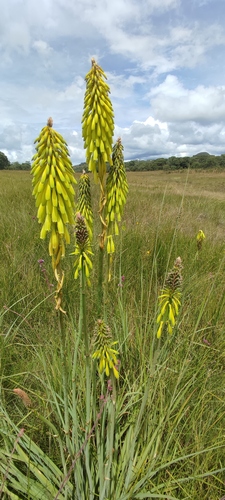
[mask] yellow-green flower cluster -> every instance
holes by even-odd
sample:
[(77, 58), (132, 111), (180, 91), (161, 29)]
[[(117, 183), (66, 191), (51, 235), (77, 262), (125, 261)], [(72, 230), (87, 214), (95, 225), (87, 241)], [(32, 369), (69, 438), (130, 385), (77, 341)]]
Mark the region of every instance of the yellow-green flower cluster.
[(172, 334), (174, 326), (175, 326), (181, 303), (180, 301), (181, 295), (180, 289), (182, 282), (182, 277), (181, 273), (182, 267), (182, 262), (179, 256), (174, 263), (173, 269), (169, 272), (167, 278), (165, 282), (165, 286), (161, 292), (158, 299), (159, 301), (160, 311), (157, 318), (157, 323), (159, 326), (157, 332), (157, 338), (161, 337), (165, 325), (169, 334)]
[(114, 253), (115, 249), (114, 241), (112, 236), (120, 234), (119, 233), (118, 223), (122, 220), (121, 219), (124, 207), (127, 197), (128, 190), (128, 186), (125, 168), (124, 164), (123, 147), (122, 143), (120, 137), (116, 143), (113, 147), (113, 151), (112, 156), (113, 163), (110, 167), (109, 173), (107, 177), (106, 185), (107, 199), (107, 213), (106, 217), (107, 227), (107, 253), (109, 254)]
[(197, 238), (196, 236), (197, 242), (197, 249), (200, 250), (202, 249), (202, 245), (205, 238), (205, 235), (203, 231), (201, 230), (199, 230), (197, 234)]
[(114, 347), (118, 342), (117, 341), (111, 342), (111, 332), (108, 326), (103, 320), (98, 320), (96, 329), (94, 346), (95, 350), (91, 358), (98, 360), (99, 366), (99, 373), (105, 373), (107, 377), (115, 377), (117, 380), (119, 377), (119, 372), (117, 368), (118, 364), (118, 359), (117, 357), (119, 353)]
[(111, 156), (112, 152), (112, 140), (114, 128), (114, 115), (112, 105), (109, 96), (110, 89), (106, 82), (105, 83), (106, 76), (104, 72), (94, 59), (92, 59), (92, 67), (86, 76), (86, 91), (84, 101), (84, 110), (82, 120), (82, 131), (84, 142), (84, 146), (86, 149), (86, 159), (89, 170), (93, 172), (96, 181), (98, 177), (102, 180), (106, 172), (106, 162), (112, 165), (112, 160)]
[(74, 207), (75, 203), (74, 198), (75, 193), (73, 185), (76, 181), (66, 142), (61, 135), (52, 128), (53, 122), (52, 118), (49, 118), (46, 126), (41, 130), (40, 134), (35, 141), (36, 145), (36, 153), (33, 158), (31, 172), (33, 176), (33, 194), (36, 199), (36, 205), (38, 209), (38, 221), (42, 226), (40, 237), (44, 240), (48, 232), (50, 233), (49, 248), (49, 253), (52, 257), (53, 265), (55, 270), (61, 258), (65, 255), (65, 243), (70, 243), (70, 236), (67, 225), (74, 223)]
[(77, 212), (78, 212), (84, 216), (89, 235), (90, 241), (92, 240), (93, 232), (93, 213), (92, 208), (91, 197), (90, 178), (88, 174), (84, 172), (80, 177), (78, 184), (78, 191)]

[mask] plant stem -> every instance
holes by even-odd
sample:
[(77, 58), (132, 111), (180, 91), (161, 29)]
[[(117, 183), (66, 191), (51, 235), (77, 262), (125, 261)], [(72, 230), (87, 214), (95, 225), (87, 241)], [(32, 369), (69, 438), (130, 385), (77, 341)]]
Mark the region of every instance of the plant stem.
[(98, 317), (100, 318), (102, 314), (103, 306), (103, 277), (104, 255), (105, 241), (106, 237), (107, 225), (105, 219), (106, 195), (106, 181), (105, 177), (106, 171), (106, 166), (101, 157), (99, 163), (99, 170), (100, 192), (99, 211), (99, 215), (101, 223), (101, 231), (99, 243), (99, 253), (98, 286)]
[[(80, 281), (80, 305), (79, 328), (80, 335), (83, 332), (84, 337), (85, 353), (86, 377), (86, 429), (85, 440), (90, 432), (91, 424), (91, 370), (90, 361), (89, 342), (89, 338), (87, 330), (86, 309), (86, 277), (85, 275), (84, 260), (82, 256), (82, 265)], [(90, 492), (93, 492), (93, 483), (90, 468), (90, 458), (89, 454), (90, 444), (88, 439), (85, 451), (85, 456), (86, 470), (88, 478), (89, 484)], [(90, 499), (92, 498), (90, 495)]]
[(62, 370), (63, 392), (64, 412), (64, 430), (66, 438), (66, 446), (69, 454), (70, 452), (71, 454), (71, 444), (69, 435), (70, 427), (69, 420), (68, 397), (68, 384), (67, 375), (68, 377), (66, 362), (67, 357), (66, 354), (65, 330), (64, 325), (64, 320), (63, 313), (60, 309), (59, 314), (59, 328), (61, 340), (60, 345), (61, 360)]
[[(82, 334), (82, 330), (81, 313), (79, 319), (79, 323), (78, 334), (74, 342), (73, 364), (72, 369), (72, 438), (73, 448), (77, 453), (80, 447), (79, 436), (78, 432), (80, 424), (78, 419), (77, 408), (77, 387), (76, 378), (77, 360), (78, 348)], [(83, 470), (80, 461), (74, 469), (74, 482), (75, 480), (77, 494), (81, 497), (81, 493), (83, 488)], [(82, 288), (80, 283), (80, 287), (82, 291)]]
[(64, 487), (67, 482), (78, 459), (84, 450), (87, 445), (90, 438), (91, 438), (92, 434), (96, 427), (98, 423), (98, 422), (101, 418), (103, 411), (108, 400), (107, 397), (106, 397), (98, 413), (95, 421), (86, 437), (86, 438), (81, 447), (77, 453), (66, 476), (62, 482), (56, 496), (55, 495), (54, 500), (57, 500)]
[(107, 427), (106, 432), (107, 430), (106, 443), (106, 463), (104, 473), (104, 482), (103, 487), (100, 491), (100, 497), (99, 495), (100, 500), (103, 500), (110, 497), (111, 490), (112, 474), (112, 467), (114, 448), (114, 442), (115, 422), (115, 418), (116, 406), (115, 408), (116, 401), (113, 399), (116, 395), (116, 383), (114, 378), (112, 376), (113, 390), (114, 395), (111, 396), (111, 400), (108, 402), (107, 415)]
[(98, 318), (101, 318), (102, 316), (103, 304), (103, 274), (104, 254), (104, 246), (103, 249), (100, 245), (99, 250), (99, 260), (98, 279), (98, 305), (97, 310), (98, 314)]

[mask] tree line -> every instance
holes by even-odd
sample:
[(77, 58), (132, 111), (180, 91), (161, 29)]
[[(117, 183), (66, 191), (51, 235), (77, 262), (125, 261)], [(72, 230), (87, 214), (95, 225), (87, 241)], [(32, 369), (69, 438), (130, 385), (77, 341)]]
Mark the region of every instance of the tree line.
[(207, 153), (203, 152), (195, 155), (191, 157), (186, 156), (182, 157), (171, 156), (170, 158), (159, 158), (151, 160), (132, 160), (126, 162), (126, 171), (144, 171), (165, 170), (170, 171), (174, 170), (189, 169), (210, 169), (219, 168), (217, 169), (225, 168), (225, 154), (218, 156), (211, 155)]
[[(166, 170), (168, 171), (186, 169), (188, 168), (193, 169), (221, 169), (225, 168), (225, 154), (221, 154), (220, 156), (211, 155), (206, 152), (201, 152), (191, 157), (186, 156), (184, 157), (180, 157), (172, 156), (168, 158), (147, 159), (147, 160), (136, 159), (125, 162), (126, 171), (143, 171)], [(32, 162), (28, 161), (21, 163), (17, 161), (11, 163), (3, 152), (0, 152), (0, 170), (6, 169), (7, 170), (30, 170)], [(81, 163), (78, 165), (74, 165), (74, 170), (78, 172), (87, 171), (87, 167), (86, 163)]]
[[(190, 157), (186, 156), (184, 157), (180, 157), (172, 156), (168, 158), (162, 158), (142, 160), (137, 159), (124, 162), (127, 171), (144, 171), (165, 170), (170, 171), (174, 170), (189, 169), (187, 168), (196, 169), (210, 169), (219, 168), (217, 169), (225, 168), (225, 154), (218, 156), (211, 155), (206, 152), (202, 152)], [(85, 162), (80, 164), (74, 167), (77, 172), (82, 172), (83, 170), (87, 170), (87, 166)]]
[(4, 153), (0, 151), (0, 170), (30, 170), (31, 166), (31, 162), (29, 161), (24, 162), (20, 163), (18, 161), (12, 162), (10, 162), (8, 158)]

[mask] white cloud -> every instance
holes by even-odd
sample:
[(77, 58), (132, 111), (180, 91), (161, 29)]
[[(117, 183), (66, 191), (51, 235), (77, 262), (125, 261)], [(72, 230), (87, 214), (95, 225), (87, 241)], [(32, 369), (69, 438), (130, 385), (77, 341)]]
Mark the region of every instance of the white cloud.
[(212, 154), (221, 154), (225, 148), (221, 147), (221, 144), (224, 144), (225, 134), (225, 124), (208, 126), (200, 125), (193, 122), (189, 123), (179, 123), (179, 125), (167, 124), (154, 119), (153, 117), (149, 117), (145, 122), (135, 122), (128, 128), (122, 128), (116, 127), (117, 136), (121, 136), (125, 152), (125, 159), (131, 159), (142, 158), (146, 159), (154, 157), (185, 156), (191, 156), (201, 151), (206, 151)]
[[(123, 55), (139, 63), (145, 68), (155, 68), (156, 73), (165, 72), (187, 65), (191, 67), (197, 64), (211, 47), (225, 43), (224, 28), (217, 23), (206, 26), (198, 21), (192, 22), (184, 21), (176, 13), (181, 1), (175, 0), (141, 0), (137, 2), (133, 0), (83, 0), (62, 0), (39, 0), (38, 4), (33, 0), (23, 0), (23, 2), (15, 2), (14, 9), (10, 9), (10, 18), (8, 4), (3, 4), (1, 15), (2, 23), (2, 43), (7, 52), (16, 50), (28, 52), (31, 47), (35, 48), (40, 54), (46, 54), (58, 39), (76, 40), (82, 36), (84, 45), (91, 37), (94, 43), (100, 42), (103, 50), (107, 50), (107, 45), (104, 49), (104, 40), (107, 41), (111, 53)], [(166, 15), (163, 28), (158, 29), (158, 24), (153, 21), (152, 15), (163, 16), (169, 9), (175, 12), (173, 23), (167, 21)]]
[(16, 47), (19, 52), (23, 52), (28, 53), (30, 45), (31, 38), (28, 26), (26, 24), (23, 20), (21, 23), (15, 22), (13, 22), (6, 27), (5, 31), (5, 35), (3, 39), (4, 44), (7, 48), (7, 52), (10, 52), (10, 50), (15, 48)]
[(45, 56), (49, 56), (51, 54), (52, 50), (52, 49), (46, 41), (42, 40), (37, 40), (33, 42), (33, 48), (40, 54)]
[(81, 133), (81, 122), (85, 86), (84, 77), (90, 66), (90, 59), (94, 54), (106, 72), (110, 86), (116, 126), (115, 137), (122, 135), (126, 158), (154, 155), (191, 154), (203, 149), (222, 152), (224, 143), (225, 105), (225, 72), (222, 65), (225, 49), (225, 13), (221, 0), (213, 0), (213, 10), (209, 0), (172, 0), (81, 0), (12, 0), (2, 3), (0, 21), (0, 150), (7, 150), (9, 158), (28, 160), (33, 148), (33, 141), (49, 116), (53, 116), (55, 128), (66, 137), (74, 163), (83, 161), (85, 155)]
[(115, 137), (120, 136), (126, 152), (126, 159), (139, 158), (143, 156), (148, 157), (157, 155), (161, 155), (166, 152), (166, 143), (168, 145), (169, 134), (168, 133), (167, 125), (157, 120), (150, 116), (145, 122), (135, 121), (133, 123), (129, 128), (116, 127), (115, 132)]
[(72, 84), (67, 87), (66, 87), (64, 91), (60, 92), (57, 99), (61, 101), (71, 101), (71, 99), (74, 103), (81, 98), (82, 98), (83, 101), (83, 97), (85, 90), (85, 83), (84, 79), (80, 76), (78, 76)]
[(210, 122), (217, 120), (225, 121), (225, 86), (215, 87), (212, 86), (208, 87), (201, 85), (192, 90), (186, 89), (176, 76), (172, 75), (168, 75), (162, 84), (159, 85), (151, 90), (150, 94), (152, 110), (154, 111), (154, 115), (161, 120), (172, 122), (173, 121), (183, 121)]
[[(216, 46), (225, 45), (225, 34), (224, 29), (217, 24), (209, 26), (203, 27), (198, 23), (182, 26), (179, 19), (179, 24), (172, 28), (166, 25), (162, 33), (158, 33), (152, 24), (148, 24), (148, 29), (147, 33), (135, 33), (130, 29), (125, 30), (117, 26), (113, 31), (108, 31), (105, 35), (109, 43), (112, 52), (123, 54), (140, 64), (143, 69), (147, 70), (153, 68), (155, 75), (167, 72), (180, 68), (187, 67), (192, 68), (197, 66), (207, 55), (209, 50)], [(145, 26), (146, 19), (142, 21)]]

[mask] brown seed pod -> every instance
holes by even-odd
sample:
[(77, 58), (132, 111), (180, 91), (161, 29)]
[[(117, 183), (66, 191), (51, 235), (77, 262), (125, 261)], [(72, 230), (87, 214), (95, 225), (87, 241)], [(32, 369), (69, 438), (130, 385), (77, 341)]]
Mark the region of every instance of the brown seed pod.
[(32, 401), (31, 400), (27, 394), (26, 392), (19, 388), (14, 388), (13, 391), (22, 401), (25, 406), (28, 407), (32, 405)]

